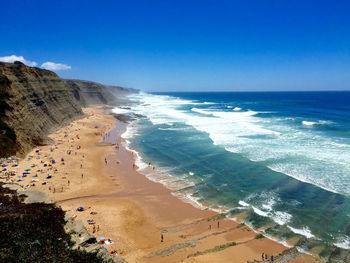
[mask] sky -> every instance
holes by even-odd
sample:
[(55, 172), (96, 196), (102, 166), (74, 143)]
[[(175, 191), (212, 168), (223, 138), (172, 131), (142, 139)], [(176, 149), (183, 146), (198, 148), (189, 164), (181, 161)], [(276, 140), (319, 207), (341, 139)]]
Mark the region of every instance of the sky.
[(6, 0), (1, 2), (0, 31), (0, 60), (7, 61), (20, 60), (31, 66), (37, 66), (55, 71), (60, 77), (87, 80), (139, 89), (145, 91), (266, 91), (313, 90), (350, 90), (350, 0), (331, 1), (315, 0), (244, 0), (240, 1), (202, 0), (147, 0), (141, 1), (127, 0), (119, 1), (33, 0)]

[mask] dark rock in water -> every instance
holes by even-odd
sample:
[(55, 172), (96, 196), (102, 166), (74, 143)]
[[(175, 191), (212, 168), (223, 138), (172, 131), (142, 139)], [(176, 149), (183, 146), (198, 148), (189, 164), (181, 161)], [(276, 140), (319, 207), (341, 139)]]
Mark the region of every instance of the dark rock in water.
[(129, 121), (133, 120), (133, 118), (127, 115), (123, 114), (116, 114), (114, 113), (111, 115), (115, 116), (113, 117), (120, 121), (126, 123), (131, 122)]
[(339, 248), (335, 248), (332, 252), (329, 257), (328, 263), (339, 263), (350, 262), (350, 251), (348, 250), (343, 249)]

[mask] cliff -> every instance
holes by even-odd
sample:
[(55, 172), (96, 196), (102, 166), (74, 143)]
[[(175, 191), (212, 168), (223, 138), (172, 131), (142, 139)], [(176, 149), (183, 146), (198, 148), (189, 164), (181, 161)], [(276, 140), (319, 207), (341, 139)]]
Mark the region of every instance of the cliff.
[(113, 86), (105, 85), (98, 83), (90, 81), (82, 80), (71, 80), (67, 79), (66, 82), (68, 86), (72, 88), (75, 99), (80, 103), (83, 107), (91, 105), (97, 105), (101, 104), (116, 105), (124, 102), (123, 96), (137, 91), (133, 89), (129, 89), (117, 86)]
[(118, 97), (135, 91), (119, 87), (107, 86), (93, 82), (73, 80), (65, 80), (60, 78), (53, 72), (33, 67), (29, 67), (20, 62), (10, 63), (0, 62), (0, 157), (6, 157), (14, 154), (21, 156), (35, 146), (46, 144), (49, 140), (47, 136), (52, 131), (76, 118), (83, 116), (82, 107), (99, 104), (113, 104), (123, 101)]

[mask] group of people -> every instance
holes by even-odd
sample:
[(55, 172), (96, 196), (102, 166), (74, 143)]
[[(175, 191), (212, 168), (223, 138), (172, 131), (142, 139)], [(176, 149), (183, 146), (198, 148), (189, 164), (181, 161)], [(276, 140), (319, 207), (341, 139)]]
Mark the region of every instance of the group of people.
[[(263, 251), (262, 256), (262, 260), (265, 261), (269, 260), (269, 256), (265, 253)], [(273, 255), (271, 255), (270, 260), (270, 262), (274, 262), (274, 258)]]

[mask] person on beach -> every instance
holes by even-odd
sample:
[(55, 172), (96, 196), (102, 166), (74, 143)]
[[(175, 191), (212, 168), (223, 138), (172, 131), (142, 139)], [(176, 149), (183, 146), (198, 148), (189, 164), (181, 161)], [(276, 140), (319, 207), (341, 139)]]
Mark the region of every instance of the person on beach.
[(81, 177), (83, 180), (83, 174), (82, 172)]
[(274, 260), (273, 254), (271, 257), (271, 262), (275, 261)]
[(262, 254), (262, 260), (264, 260), (264, 251)]
[(95, 233), (96, 229), (94, 224), (93, 227), (93, 233)]
[(99, 229), (99, 225), (97, 225), (97, 232), (99, 232), (100, 228)]
[(105, 157), (105, 165), (107, 165), (107, 159)]
[(269, 255), (265, 254), (265, 260), (268, 260), (268, 256)]
[(209, 224), (209, 230), (211, 230), (211, 224)]
[(218, 229), (220, 226), (220, 222), (218, 220), (217, 225)]
[(164, 237), (162, 233), (161, 235), (161, 242), (165, 241), (164, 240)]

